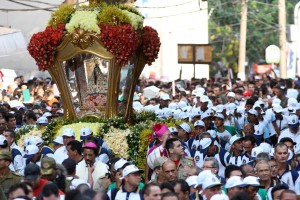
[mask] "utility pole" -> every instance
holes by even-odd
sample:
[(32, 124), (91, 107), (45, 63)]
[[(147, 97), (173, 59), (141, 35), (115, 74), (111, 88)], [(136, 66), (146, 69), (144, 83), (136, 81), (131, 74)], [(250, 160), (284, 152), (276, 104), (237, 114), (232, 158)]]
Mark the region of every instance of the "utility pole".
[(238, 78), (242, 79), (240, 80), (245, 80), (245, 68), (246, 50), (246, 42), (247, 24), (247, 0), (242, 0), (241, 20), (240, 25), (240, 33), (239, 50), (239, 54), (238, 73)]
[(280, 77), (283, 78), (287, 78), (287, 58), (286, 51), (287, 53), (286, 36), (286, 1), (284, 0), (279, 0), (278, 3), (279, 29), (279, 36), (280, 54)]

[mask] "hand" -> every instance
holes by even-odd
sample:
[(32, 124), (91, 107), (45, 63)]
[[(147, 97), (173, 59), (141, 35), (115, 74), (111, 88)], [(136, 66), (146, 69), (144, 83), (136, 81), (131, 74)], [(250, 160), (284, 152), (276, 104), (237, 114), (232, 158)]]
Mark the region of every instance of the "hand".
[(116, 184), (116, 188), (119, 188), (121, 186), (122, 180), (120, 178), (122, 177), (121, 172), (117, 172), (115, 178)]
[(95, 166), (93, 165), (94, 166), (90, 166), (90, 164), (86, 165), (88, 166), (88, 173), (91, 174), (94, 172)]
[(110, 178), (107, 177), (109, 176), (106, 176), (103, 181), (102, 184), (101, 188), (105, 191), (107, 191), (107, 189), (111, 183), (112, 183)]

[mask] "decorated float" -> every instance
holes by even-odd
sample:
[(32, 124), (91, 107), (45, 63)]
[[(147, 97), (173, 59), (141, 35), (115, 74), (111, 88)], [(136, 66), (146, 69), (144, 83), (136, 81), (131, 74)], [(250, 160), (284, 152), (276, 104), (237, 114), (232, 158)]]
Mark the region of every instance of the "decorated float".
[[(145, 168), (147, 146), (152, 137), (152, 128), (153, 124), (161, 122), (152, 112), (144, 112), (135, 113), (132, 108), (135, 89), (138, 79), (145, 65), (151, 65), (157, 58), (160, 46), (160, 41), (157, 31), (151, 27), (143, 25), (143, 16), (134, 8), (122, 4), (112, 5), (93, 1), (88, 5), (76, 6), (63, 4), (58, 10), (54, 12), (44, 31), (34, 34), (31, 39), (28, 48), (31, 55), (36, 61), (40, 71), (48, 71), (57, 85), (61, 95), (61, 101), (63, 105), (64, 117), (56, 119), (44, 128), (37, 128), (29, 127), (19, 131), (18, 145), (23, 146), (25, 138), (31, 135), (38, 135), (42, 137), (46, 144), (50, 145), (55, 136), (61, 135), (62, 129), (71, 128), (75, 131), (77, 139), (79, 139), (79, 130), (85, 126), (91, 127), (96, 136), (104, 139), (111, 149), (113, 154), (131, 160), (141, 168)], [(121, 80), (121, 71), (123, 67), (127, 68), (127, 75)], [(175, 127), (175, 120), (168, 119), (163, 122)], [(122, 101), (118, 101), (118, 97), (122, 92), (123, 96)]]

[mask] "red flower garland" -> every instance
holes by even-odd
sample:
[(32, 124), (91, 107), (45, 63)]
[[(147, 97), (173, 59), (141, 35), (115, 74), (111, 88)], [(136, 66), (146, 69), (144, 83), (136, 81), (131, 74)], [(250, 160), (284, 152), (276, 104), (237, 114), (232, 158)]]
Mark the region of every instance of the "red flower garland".
[(51, 65), (53, 63), (57, 46), (61, 43), (61, 38), (62, 40), (63, 33), (65, 26), (65, 24), (59, 24), (58, 26), (54, 28), (51, 26), (46, 27), (45, 31), (34, 34), (31, 39), (28, 46), (28, 50), (31, 55), (36, 61), (37, 64), (39, 68), (39, 70), (44, 71), (48, 69)]
[(132, 55), (136, 50), (139, 44), (139, 40), (137, 32), (134, 29), (130, 24), (126, 24), (115, 26), (108, 24), (104, 24), (100, 25), (100, 27), (101, 31), (100, 36), (101, 41), (108, 51), (112, 53), (116, 58), (117, 59), (116, 63), (125, 66), (128, 62), (132, 56)]
[(142, 48), (143, 52), (146, 57), (146, 61), (148, 65), (150, 65), (157, 59), (159, 50), (161, 43), (160, 44), (160, 39), (156, 30), (149, 26), (145, 26), (144, 28), (143, 26), (142, 41), (143, 41)]

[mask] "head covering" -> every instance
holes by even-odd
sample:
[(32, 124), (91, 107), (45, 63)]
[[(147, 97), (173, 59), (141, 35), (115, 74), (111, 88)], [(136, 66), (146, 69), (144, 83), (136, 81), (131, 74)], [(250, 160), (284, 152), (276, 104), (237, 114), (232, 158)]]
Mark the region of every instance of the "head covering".
[(114, 166), (114, 168), (117, 172), (119, 170), (117, 169), (123, 168), (124, 165), (128, 163), (130, 163), (130, 162), (122, 158), (116, 162)]
[(56, 163), (54, 159), (55, 158), (48, 157), (44, 157), (43, 159), (42, 157), (41, 164), (41, 174), (44, 175), (51, 175), (55, 169), (56, 167)]
[(154, 131), (153, 135), (155, 138), (159, 138), (163, 136), (166, 131), (168, 131), (168, 127), (164, 124), (155, 124), (153, 127), (153, 131)]
[(134, 165), (129, 165), (125, 167), (122, 172), (122, 178), (120, 179), (123, 179), (128, 175), (132, 173), (141, 172), (143, 172), (143, 170), (139, 169)]
[(190, 126), (186, 123), (183, 123), (177, 126), (181, 128), (188, 133), (192, 132), (191, 131), (191, 130)]
[(194, 124), (194, 127), (199, 126), (205, 127), (205, 123), (201, 120), (197, 120)]
[(91, 129), (88, 127), (83, 127), (80, 131), (80, 139), (83, 140), (84, 140), (93, 133)]
[(30, 180), (35, 180), (41, 175), (40, 168), (37, 164), (29, 163), (31, 164), (26, 165), (24, 172), (24, 179), (27, 180), (32, 181)]
[(228, 92), (227, 97), (235, 98), (235, 93), (233, 92)]
[(27, 147), (26, 145), (25, 153), (26, 154), (22, 157), (27, 158), (29, 159), (35, 157), (33, 156), (39, 152), (39, 148), (35, 145), (28, 145)]
[(39, 117), (36, 122), (37, 124), (44, 125), (48, 125), (48, 119), (47, 118), (42, 116), (43, 117)]
[(215, 186), (222, 185), (218, 178), (214, 175), (207, 177), (203, 183), (202, 184), (202, 189), (204, 189), (204, 190)]
[(75, 137), (75, 133), (71, 128), (67, 128), (63, 130), (62, 135), (63, 136), (71, 137)]
[(63, 144), (63, 140), (62, 136), (58, 136), (51, 142), (55, 145), (56, 145), (60, 144), (63, 145), (64, 143)]
[(241, 177), (239, 176), (233, 176), (229, 178), (226, 183), (225, 186), (226, 189), (236, 187), (244, 187), (245, 185), (244, 186), (243, 181)]
[(265, 188), (264, 187), (260, 185), (258, 178), (254, 176), (248, 176), (244, 178), (243, 183), (245, 186), (252, 186), (261, 188)]
[(12, 161), (12, 156), (11, 152), (10, 152), (7, 150), (1, 150), (0, 153), (0, 158), (1, 160), (4, 159), (2, 160)]
[(299, 127), (299, 119), (297, 115), (290, 115), (289, 117), (288, 115), (287, 121), (290, 128), (295, 128)]

